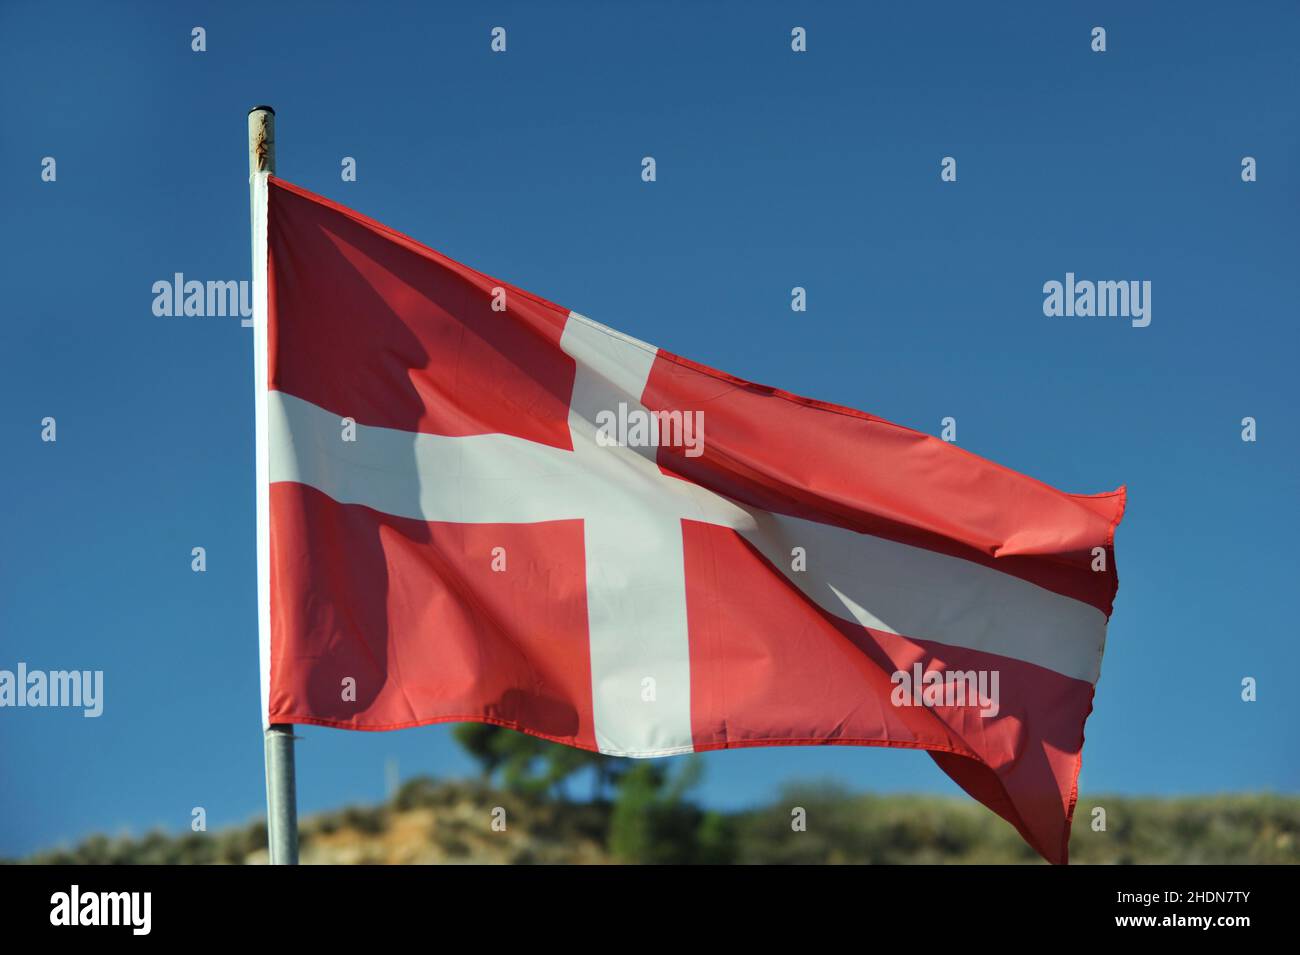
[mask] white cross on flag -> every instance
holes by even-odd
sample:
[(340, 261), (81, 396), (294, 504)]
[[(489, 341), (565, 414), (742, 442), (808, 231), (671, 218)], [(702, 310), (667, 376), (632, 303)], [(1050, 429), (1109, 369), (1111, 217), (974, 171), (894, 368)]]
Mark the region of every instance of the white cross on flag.
[(1094, 497), (1066, 494), (939, 440), (858, 411), (756, 385), (663, 351), (459, 264), (357, 213), (261, 173), (254, 184), (257, 391), (259, 558), (264, 721), (379, 730), (450, 721), (484, 721), (605, 754), (646, 757), (759, 745), (847, 744), (924, 748), (961, 787), (1010, 822), (1046, 859), (1065, 862), (1083, 740), (1117, 582), (1112, 541), (1124, 507), (1124, 489)]

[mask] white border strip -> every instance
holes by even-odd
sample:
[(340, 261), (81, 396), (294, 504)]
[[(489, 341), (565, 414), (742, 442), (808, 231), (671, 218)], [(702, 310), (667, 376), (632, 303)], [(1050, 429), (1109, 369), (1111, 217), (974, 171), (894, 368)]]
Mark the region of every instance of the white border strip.
[(269, 710), (271, 643), (269, 523), (269, 473), (268, 402), (267, 398), (269, 291), (267, 278), (268, 256), (268, 172), (257, 172), (252, 175), (252, 242), (253, 354), (254, 382), (257, 606), (260, 664), (261, 714), (264, 729), (270, 725)]

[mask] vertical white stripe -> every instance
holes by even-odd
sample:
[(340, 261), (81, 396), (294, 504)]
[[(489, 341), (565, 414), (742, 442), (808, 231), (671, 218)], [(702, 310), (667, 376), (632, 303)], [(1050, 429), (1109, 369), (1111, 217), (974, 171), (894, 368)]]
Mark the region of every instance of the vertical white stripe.
[(597, 414), (602, 411), (645, 410), (640, 400), (658, 350), (571, 312), (560, 343), (577, 365), (570, 411), (570, 428), (575, 457), (596, 472), (609, 472), (608, 492), (591, 501), (584, 528), (593, 712), (597, 745), (602, 752), (633, 756), (652, 756), (692, 751), (689, 651), (681, 519), (655, 490), (665, 482), (654, 462), (655, 448), (600, 447), (595, 441)]
[(269, 526), (269, 460), (267, 383), (268, 379), (268, 289), (267, 275), (268, 253), (267, 226), (268, 204), (268, 172), (253, 173), (252, 190), (252, 233), (253, 267), (252, 273), (254, 394), (255, 412), (255, 462), (257, 609), (259, 645), (262, 727), (270, 726), (269, 711), (271, 640)]

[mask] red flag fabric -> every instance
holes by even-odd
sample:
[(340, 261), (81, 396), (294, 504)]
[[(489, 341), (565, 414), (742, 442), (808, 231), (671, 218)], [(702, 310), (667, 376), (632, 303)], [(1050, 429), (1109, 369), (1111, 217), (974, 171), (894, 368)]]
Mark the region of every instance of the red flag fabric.
[(934, 438), (867, 414), (747, 382), (646, 344), (447, 258), (364, 216), (274, 177), (256, 183), (256, 274), (267, 290), (257, 309), (264, 721), (379, 730), (450, 721), (480, 721), (611, 755), (646, 757), (759, 745), (843, 744), (923, 748), (967, 792), (1012, 824), (1045, 859), (1065, 863), (1083, 741), (1117, 583), (1112, 539), (1124, 509), (1125, 489), (1094, 496), (1069, 495)]

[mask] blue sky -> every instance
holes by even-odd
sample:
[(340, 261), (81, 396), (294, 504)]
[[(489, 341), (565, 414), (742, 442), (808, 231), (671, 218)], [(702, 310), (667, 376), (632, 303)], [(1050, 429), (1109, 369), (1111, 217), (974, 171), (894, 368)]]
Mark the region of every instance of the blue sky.
[[(236, 319), (154, 317), (151, 284), (178, 271), (199, 280), (249, 277), (245, 111), (257, 102), (276, 106), (279, 173), (476, 267), (650, 342), (750, 379), (868, 411), (933, 434), (952, 415), (963, 447), (1072, 492), (1131, 491), (1117, 546), (1121, 584), (1084, 754), (1082, 790), (1164, 794), (1300, 788), (1300, 734), (1290, 696), (1299, 658), (1294, 617), (1300, 459), (1295, 376), (1300, 132), (1296, 102), (1300, 14), (1294, 4), (1115, 4), (518, 4), (312, 4), (310, 14), (235, 3), (41, 5), (9, 1), (0, 6), (0, 256), (7, 309), (0, 325), (0, 668), (104, 669), (105, 715), (93, 720), (69, 710), (0, 709), (0, 854), (18, 854), (92, 833), (188, 828), (192, 806), (206, 807), (210, 828), (252, 819), (264, 808), (255, 619), (251, 338)], [(726, 807), (764, 801), (790, 778), (831, 778), (871, 790), (957, 792), (923, 753), (832, 747), (710, 753), (700, 797)], [(374, 735), (305, 727), (297, 767), (302, 812), (383, 797), (385, 760), (397, 758), (403, 776), (470, 771), (444, 726)], [(1152, 323), (1043, 316), (1043, 284), (1070, 271), (1082, 278), (1151, 280)], [(791, 27), (807, 27), (808, 53), (790, 52)], [(790, 288), (808, 288), (808, 312), (790, 312)], [(506, 27), (508, 52), (491, 54), (489, 30)], [(941, 157), (957, 158), (958, 182), (940, 182)], [(208, 572), (190, 572), (191, 547), (207, 548)], [(1259, 680), (1258, 702), (1240, 702), (1242, 677)], [(1241, 182), (1241, 157), (1257, 158), (1258, 182)], [(1107, 53), (1090, 51), (1090, 29), (1107, 28)], [(358, 181), (341, 182), (341, 157), (356, 157)], [(640, 181), (644, 155), (657, 158), (658, 182)], [(44, 416), (57, 418), (57, 443), (39, 440)], [(1242, 442), (1240, 420), (1257, 418), (1258, 442)], [(190, 51), (193, 26), (206, 27), (207, 52)], [(40, 181), (43, 156), (57, 159), (57, 181)]]

